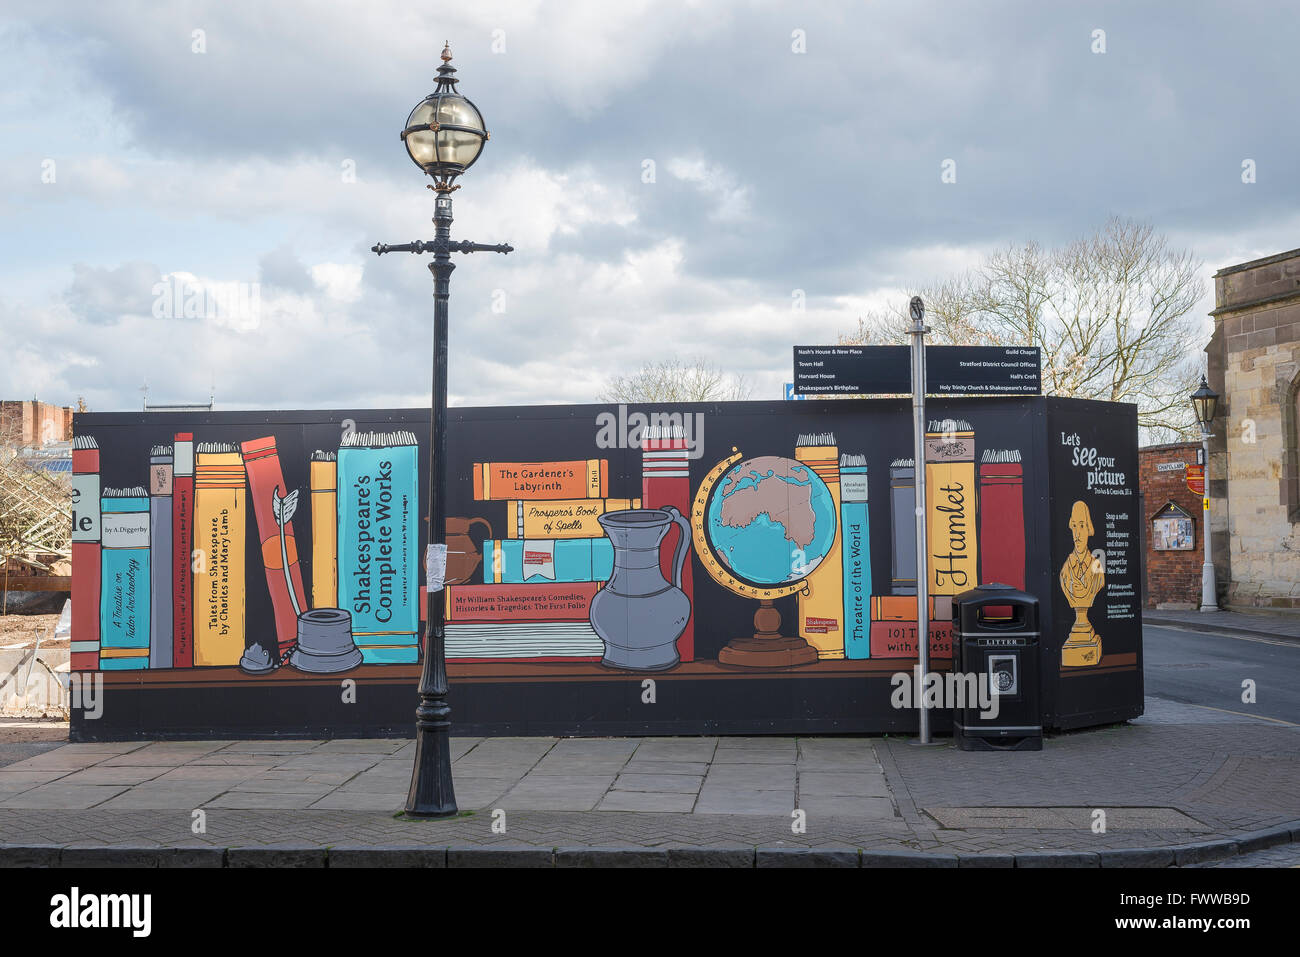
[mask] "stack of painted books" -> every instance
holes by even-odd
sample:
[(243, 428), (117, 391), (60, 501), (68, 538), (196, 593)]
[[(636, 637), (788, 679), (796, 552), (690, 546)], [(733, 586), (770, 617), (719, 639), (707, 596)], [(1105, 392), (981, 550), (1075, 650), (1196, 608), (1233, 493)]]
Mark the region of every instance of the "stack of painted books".
[(483, 541), (483, 584), (449, 585), (446, 590), (447, 657), (462, 660), (528, 659), (534, 661), (600, 659), (604, 646), (587, 621), (591, 599), (613, 571), (613, 547), (597, 519), (607, 512), (641, 507), (641, 499), (608, 499), (609, 461), (595, 460), (519, 463), (486, 462), (473, 464), (474, 500), (504, 502), (504, 537)]

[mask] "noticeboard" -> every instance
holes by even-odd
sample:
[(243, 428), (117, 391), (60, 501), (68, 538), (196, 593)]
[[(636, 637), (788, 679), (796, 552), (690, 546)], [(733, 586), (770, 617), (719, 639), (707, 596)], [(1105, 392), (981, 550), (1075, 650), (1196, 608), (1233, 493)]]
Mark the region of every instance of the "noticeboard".
[(1182, 508), (1171, 502), (1161, 509), (1152, 520), (1151, 541), (1152, 549), (1156, 551), (1189, 551), (1195, 548), (1195, 532), (1193, 518)]

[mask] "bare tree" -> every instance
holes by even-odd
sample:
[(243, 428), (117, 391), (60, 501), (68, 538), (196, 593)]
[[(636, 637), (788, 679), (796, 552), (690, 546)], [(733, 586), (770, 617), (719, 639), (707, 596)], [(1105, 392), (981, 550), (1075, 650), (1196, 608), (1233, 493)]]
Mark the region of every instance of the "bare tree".
[[(1051, 250), (1032, 242), (996, 252), (970, 271), (919, 291), (927, 305), (927, 319), (937, 343), (1039, 346), (1043, 356), (1043, 389), (1046, 394), (1136, 403), (1144, 438), (1166, 441), (1195, 434), (1196, 428), (1187, 398), (1196, 385), (1198, 330), (1190, 314), (1204, 291), (1197, 275), (1200, 264), (1189, 251), (1176, 250), (1148, 224), (1113, 217), (1094, 234)], [(902, 342), (907, 311), (906, 300), (860, 319), (856, 332), (839, 338), (842, 343)]]
[(648, 362), (636, 373), (629, 376), (615, 375), (609, 379), (599, 396), (600, 401), (614, 403), (726, 401), (748, 399), (752, 392), (752, 387), (743, 376), (727, 374), (714, 364), (703, 358), (697, 358), (688, 363), (675, 357), (668, 359)]

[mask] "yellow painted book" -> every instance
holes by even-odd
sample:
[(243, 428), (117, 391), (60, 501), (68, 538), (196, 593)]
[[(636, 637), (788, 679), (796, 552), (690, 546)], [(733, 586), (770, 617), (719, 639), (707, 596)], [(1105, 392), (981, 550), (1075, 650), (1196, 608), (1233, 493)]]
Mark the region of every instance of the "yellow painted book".
[(246, 476), (242, 457), (233, 443), (198, 443), (196, 450), (193, 539), (196, 554), (194, 568), (194, 666), (229, 666), (238, 664), (245, 649)]
[[(799, 635), (817, 650), (819, 659), (843, 659), (845, 655), (843, 602), (842, 537), (836, 528), (832, 545), (822, 560), (807, 577), (808, 594), (798, 596)], [(833, 522), (838, 527), (841, 510), (841, 493), (839, 452), (833, 432), (799, 435), (795, 451), (795, 459), (812, 469), (825, 483), (830, 493), (834, 509)]]
[(925, 439), (925, 460), (929, 594), (953, 596), (977, 585), (977, 556), (975, 470), (975, 437), (972, 425), (962, 419), (930, 420)]
[(316, 451), (312, 455), (309, 468), (311, 500), (312, 556), (312, 600), (314, 608), (338, 608), (337, 537), (337, 452)]
[(603, 537), (605, 533), (598, 520), (604, 513), (632, 509), (641, 509), (641, 499), (578, 499), (549, 501), (507, 500), (507, 538), (558, 539)]

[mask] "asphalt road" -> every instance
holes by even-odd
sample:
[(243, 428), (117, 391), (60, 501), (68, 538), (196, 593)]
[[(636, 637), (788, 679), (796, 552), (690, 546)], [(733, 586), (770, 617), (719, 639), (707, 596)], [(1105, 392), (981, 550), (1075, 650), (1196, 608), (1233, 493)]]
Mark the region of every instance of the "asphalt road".
[[(1300, 725), (1300, 643), (1293, 640), (1253, 638), (1203, 633), (1163, 626), (1146, 625), (1144, 629), (1145, 691), (1147, 695), (1174, 701), (1278, 720)], [(1255, 703), (1242, 702), (1243, 681), (1249, 679), (1255, 682)]]

